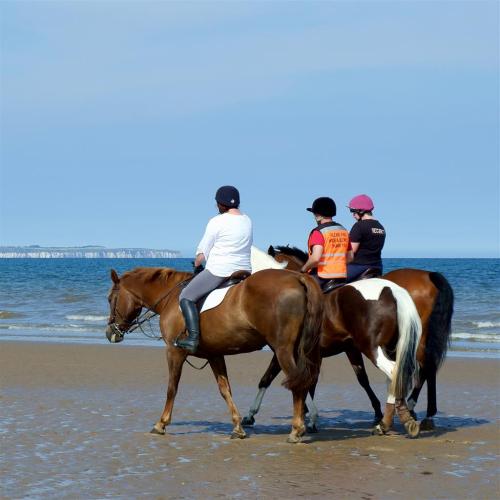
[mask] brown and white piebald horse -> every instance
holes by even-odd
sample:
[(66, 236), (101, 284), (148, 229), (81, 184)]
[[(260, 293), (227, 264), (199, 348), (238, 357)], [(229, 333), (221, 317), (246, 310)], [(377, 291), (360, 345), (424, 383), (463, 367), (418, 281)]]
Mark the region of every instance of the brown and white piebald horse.
[[(320, 361), (318, 347), (323, 303), (321, 291), (312, 278), (289, 271), (269, 269), (258, 272), (231, 288), (220, 305), (200, 314), (201, 339), (196, 357), (207, 359), (218, 383), (219, 389), (229, 408), (234, 426), (231, 438), (242, 438), (247, 437), (241, 425), (241, 418), (232, 397), (224, 356), (255, 351), (269, 344), (275, 353), (279, 368), (287, 375), (284, 384), (293, 393), (293, 411), (292, 430), (288, 438), (289, 443), (299, 442), (305, 430), (304, 419), (304, 401), (309, 387), (316, 382), (319, 373)], [(192, 274), (165, 268), (137, 268), (119, 277), (115, 270), (111, 271), (112, 287), (108, 296), (110, 312), (106, 334), (111, 343), (123, 340), (124, 333), (133, 328), (142, 309), (147, 308), (159, 314), (161, 334), (165, 342), (169, 377), (166, 402), (163, 413), (151, 432), (165, 435), (165, 427), (171, 423), (173, 406), (183, 365), (188, 355), (186, 351), (174, 346), (174, 341), (185, 328), (183, 317), (179, 309), (178, 297), (181, 289), (181, 283), (190, 278)]]
[[(422, 334), (416, 355), (420, 366), (418, 379), (408, 401), (409, 410), (413, 410), (424, 382), (427, 381), (428, 392), (427, 416), (421, 423), (421, 429), (433, 429), (432, 417), (437, 413), (436, 396), (436, 374), (445, 356), (451, 332), (451, 319), (453, 311), (453, 291), (445, 277), (439, 273), (413, 269), (399, 269), (385, 274), (383, 278), (396, 283), (408, 291), (415, 304), (422, 322)], [(353, 347), (349, 339), (331, 337), (323, 332), (332, 342), (330, 350), (321, 353), (325, 357), (345, 352), (354, 370), (360, 385), (366, 390), (375, 413), (376, 432), (386, 432), (392, 425), (395, 407), (391, 400), (387, 402), (385, 416), (381, 411), (380, 402), (370, 386), (361, 352)], [(270, 246), (267, 252), (279, 262), (287, 264), (287, 269), (294, 270), (300, 269), (307, 258), (306, 253), (294, 247), (284, 246), (274, 247)], [(247, 417), (243, 418), (243, 424), (249, 426), (254, 424), (254, 416), (258, 411), (266, 389), (280, 372), (273, 358), (270, 365), (259, 383), (259, 391)], [(316, 431), (317, 409), (312, 402), (309, 430)], [(314, 386), (309, 391), (314, 398)]]

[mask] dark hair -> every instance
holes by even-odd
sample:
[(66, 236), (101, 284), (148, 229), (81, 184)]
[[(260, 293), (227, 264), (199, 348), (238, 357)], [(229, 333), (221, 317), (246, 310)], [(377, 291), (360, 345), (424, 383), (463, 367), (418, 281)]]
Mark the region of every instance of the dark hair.
[(365, 215), (369, 215), (371, 216), (373, 215), (372, 211), (357, 209), (352, 209), (351, 207), (350, 212), (354, 214), (355, 213), (362, 217)]
[(227, 212), (232, 208), (238, 208), (238, 206), (234, 207), (230, 207), (222, 204), (218, 202), (217, 201), (217, 206), (220, 214), (226, 213)]

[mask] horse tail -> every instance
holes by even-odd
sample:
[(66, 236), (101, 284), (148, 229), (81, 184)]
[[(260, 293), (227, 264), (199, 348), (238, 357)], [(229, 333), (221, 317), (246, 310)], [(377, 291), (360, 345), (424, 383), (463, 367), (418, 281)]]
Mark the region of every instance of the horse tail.
[(418, 375), (418, 364), (416, 360), (416, 355), (417, 349), (422, 333), (422, 324), (416, 307), (409, 293), (404, 289), (396, 285), (390, 287), (397, 304), (397, 318), (398, 322), (399, 336), (396, 348), (396, 360), (390, 392), (398, 399), (404, 399), (411, 389)]
[(323, 299), (322, 292), (312, 278), (301, 275), (297, 275), (299, 281), (305, 291), (306, 301), (306, 309), (299, 338), (296, 347), (296, 364), (295, 368), (287, 377), (283, 384), (287, 388), (291, 390), (298, 389), (308, 390), (311, 385), (316, 382), (319, 375), (320, 365), (319, 343), (323, 316)]
[(453, 313), (454, 301), (454, 295), (453, 290), (446, 278), (441, 273), (435, 272), (429, 272), (429, 278), (438, 290), (438, 292), (428, 323), (428, 331), (425, 349), (425, 358), (426, 368), (429, 368), (436, 372), (442, 363), (446, 355), (448, 347), (451, 341), (451, 321)]

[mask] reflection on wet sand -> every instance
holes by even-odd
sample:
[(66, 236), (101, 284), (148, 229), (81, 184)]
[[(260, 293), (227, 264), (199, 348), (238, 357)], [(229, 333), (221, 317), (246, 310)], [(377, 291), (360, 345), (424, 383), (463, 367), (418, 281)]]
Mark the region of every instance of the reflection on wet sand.
[[(169, 498), (257, 497), (380, 498), (414, 497), (491, 498), (498, 492), (498, 410), (496, 399), (499, 361), (448, 359), (439, 377), (440, 412), (436, 419), (437, 429), (414, 440), (407, 439), (399, 425), (387, 437), (371, 436), (372, 413), (369, 402), (342, 356), (325, 361), (316, 397), (320, 413), (320, 433), (307, 436), (303, 444), (291, 445), (284, 442), (290, 428), (290, 393), (277, 384), (271, 387), (247, 440), (229, 440), (232, 425), (225, 405), (209, 372), (185, 368), (171, 426), (164, 437), (148, 434), (161, 411), (166, 391), (164, 357), (160, 349), (93, 346), (2, 343), (0, 358), (2, 383), (0, 431), (3, 451), (0, 461), (3, 497), (136, 497), (140, 495)], [(241, 412), (245, 411), (255, 395), (255, 385), (270, 359), (270, 353), (256, 353), (227, 359), (234, 395)], [(383, 379), (371, 370), (375, 390), (382, 396), (386, 390)], [(425, 409), (425, 393), (420, 406)]]

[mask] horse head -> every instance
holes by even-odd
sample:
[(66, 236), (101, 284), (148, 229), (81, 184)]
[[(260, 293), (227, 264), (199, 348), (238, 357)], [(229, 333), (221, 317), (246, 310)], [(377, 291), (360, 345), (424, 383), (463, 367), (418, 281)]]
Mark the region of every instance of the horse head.
[(305, 252), (300, 249), (296, 247), (290, 247), (289, 245), (283, 246), (275, 246), (271, 245), (268, 249), (268, 255), (272, 256), (274, 260), (282, 264), (284, 263), (289, 270), (296, 271), (300, 270), (302, 266), (307, 260), (308, 256)]
[(140, 313), (142, 309), (142, 303), (129, 291), (123, 285), (122, 281), (114, 269), (111, 269), (111, 278), (113, 285), (108, 295), (108, 300), (110, 308), (110, 314), (106, 331), (106, 336), (110, 342), (115, 343), (123, 341), (125, 333), (131, 329)]

